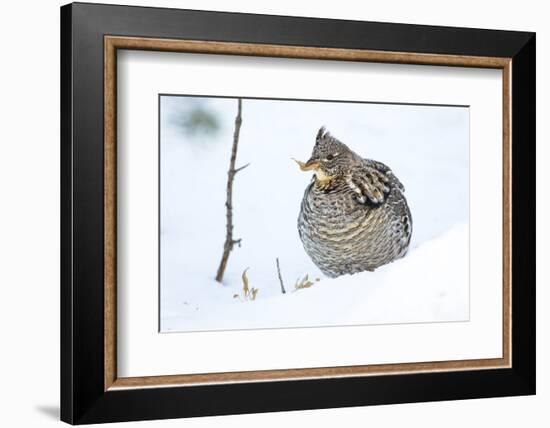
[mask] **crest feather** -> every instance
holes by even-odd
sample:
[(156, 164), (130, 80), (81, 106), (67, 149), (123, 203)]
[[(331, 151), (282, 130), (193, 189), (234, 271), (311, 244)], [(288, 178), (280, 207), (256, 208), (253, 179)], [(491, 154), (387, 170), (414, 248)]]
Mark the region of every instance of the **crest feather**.
[(316, 143), (318, 143), (322, 140), (328, 137), (330, 137), (330, 133), (328, 132), (324, 126), (322, 126), (319, 130), (316, 137)]

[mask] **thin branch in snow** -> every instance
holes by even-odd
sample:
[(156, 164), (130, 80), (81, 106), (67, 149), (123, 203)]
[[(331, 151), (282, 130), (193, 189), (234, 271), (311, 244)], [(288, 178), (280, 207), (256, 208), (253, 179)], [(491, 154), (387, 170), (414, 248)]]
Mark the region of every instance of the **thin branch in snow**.
[(249, 165), (248, 164), (236, 169), (235, 166), (240, 130), (242, 122), (242, 101), (239, 97), (237, 115), (235, 119), (235, 124), (229, 170), (227, 174), (226, 199), (226, 235), (222, 257), (216, 275), (216, 281), (222, 283), (224, 272), (226, 268), (230, 253), (235, 245), (241, 246), (241, 239), (233, 239), (233, 209), (232, 202), (233, 184), (234, 178), (237, 172), (241, 171)]
[(278, 275), (279, 280), (282, 294), (285, 294), (286, 292), (283, 281), (280, 268), (279, 259), (280, 258), (276, 258), (276, 263)]

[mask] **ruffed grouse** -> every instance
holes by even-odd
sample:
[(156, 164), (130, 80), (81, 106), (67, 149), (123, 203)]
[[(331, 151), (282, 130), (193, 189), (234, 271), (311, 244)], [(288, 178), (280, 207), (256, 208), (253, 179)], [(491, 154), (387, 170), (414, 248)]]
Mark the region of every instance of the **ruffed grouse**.
[(362, 158), (341, 142), (329, 134), (323, 127), (318, 132), (311, 158), (305, 163), (297, 161), (303, 171), (314, 171), (314, 178), (305, 191), (298, 220), (298, 231), (307, 254), (325, 275), (331, 277), (371, 270), (405, 256), (409, 245), (412, 231), (412, 220), (409, 208), (404, 195), (404, 187), (388, 166), (376, 161)]

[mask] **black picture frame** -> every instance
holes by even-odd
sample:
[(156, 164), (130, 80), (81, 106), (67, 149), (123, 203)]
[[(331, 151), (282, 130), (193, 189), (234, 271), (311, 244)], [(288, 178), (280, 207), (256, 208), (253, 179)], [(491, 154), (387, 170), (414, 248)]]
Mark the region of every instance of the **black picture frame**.
[[(275, 16), (75, 3), (61, 7), (61, 420), (77, 424), (338, 407), (535, 394), (535, 108), (535, 33)], [(512, 368), (337, 378), (119, 390), (104, 390), (104, 174), (103, 128), (104, 114), (104, 35), (358, 49), (435, 54), (504, 57), (512, 59), (512, 360)]]

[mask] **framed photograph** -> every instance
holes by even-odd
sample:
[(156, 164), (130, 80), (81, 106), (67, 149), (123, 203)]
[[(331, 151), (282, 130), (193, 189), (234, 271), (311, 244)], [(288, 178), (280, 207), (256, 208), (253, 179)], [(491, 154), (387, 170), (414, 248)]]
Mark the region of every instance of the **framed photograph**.
[(61, 8), (61, 249), (61, 418), (75, 424), (535, 394), (535, 37), (534, 33), (75, 3)]

